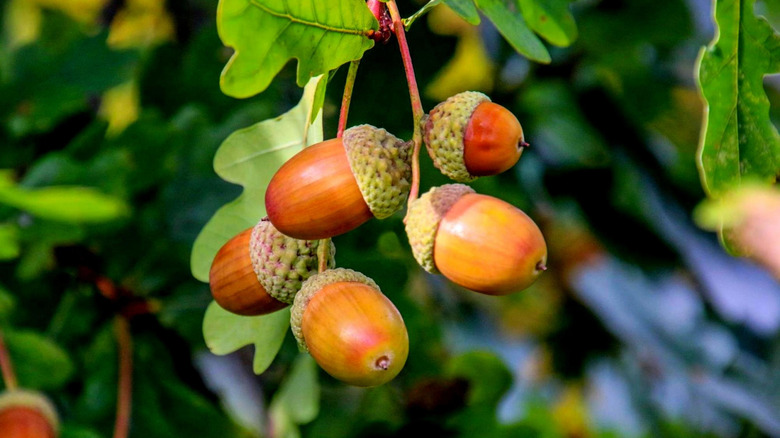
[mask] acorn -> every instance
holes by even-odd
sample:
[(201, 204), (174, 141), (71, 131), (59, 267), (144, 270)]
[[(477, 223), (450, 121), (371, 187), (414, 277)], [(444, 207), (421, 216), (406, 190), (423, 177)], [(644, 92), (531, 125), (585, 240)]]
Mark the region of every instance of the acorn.
[(293, 305), (291, 313), (291, 327), (301, 350), (308, 351), (322, 368), (333, 377), (352, 385), (365, 387), (382, 385), (395, 377), (403, 367), (407, 359), (409, 346), (408, 335), (402, 316), (394, 305), (380, 290), (374, 281), (362, 274), (348, 269), (338, 268), (315, 275), (305, 282)]
[(265, 196), (266, 211), (271, 221), (278, 230), (287, 235), (299, 239), (312, 240), (332, 237), (350, 231), (373, 217), (380, 219), (388, 217), (403, 207), (410, 189), (411, 173), (411, 144), (397, 138), (385, 130), (368, 125), (360, 125), (344, 131), (342, 138), (331, 139), (305, 148), (283, 164), (270, 181)]
[(56, 438), (59, 434), (59, 423), (56, 410), (48, 398), (38, 392), (17, 389), (3, 393), (0, 397), (0, 438)]
[(453, 282), (467, 289), (490, 295), (505, 295), (528, 288), (546, 268), (547, 250), (545, 241), (539, 228), (524, 212), (508, 203), (494, 197), (478, 194), (468, 186), (461, 184), (450, 184), (433, 188), (411, 204), (407, 217), (406, 230), (415, 259), (428, 272), (442, 274)]
[[(230, 240), (219, 250), (212, 263), (209, 275), (209, 282), (212, 294), (216, 302), (226, 310), (241, 315), (258, 315), (270, 313), (285, 307), (293, 302), (294, 297), (304, 281), (317, 272), (318, 267), (317, 248), (321, 242), (294, 239), (279, 232), (266, 217), (260, 220), (256, 226), (245, 230)], [(330, 243), (328, 266), (335, 267), (335, 247)]]
[(522, 127), (514, 114), (502, 106), (494, 103), (483, 93), (468, 91), (452, 96), (432, 109), (422, 122), (426, 148), (436, 168), (449, 178), (459, 182), (469, 182), (480, 176), (496, 175), (509, 169), (516, 164), (527, 144), (524, 139)]

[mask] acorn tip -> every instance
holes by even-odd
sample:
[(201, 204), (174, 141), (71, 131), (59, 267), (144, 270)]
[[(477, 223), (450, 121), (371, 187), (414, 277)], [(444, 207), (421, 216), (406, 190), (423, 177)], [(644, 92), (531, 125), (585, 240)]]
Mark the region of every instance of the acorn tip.
[(386, 356), (380, 356), (382, 357), (378, 358), (375, 364), (378, 369), (387, 370), (389, 367), (390, 363), (390, 359)]
[(543, 261), (539, 261), (536, 266), (536, 270), (539, 271), (545, 271), (547, 270), (547, 266), (545, 265)]

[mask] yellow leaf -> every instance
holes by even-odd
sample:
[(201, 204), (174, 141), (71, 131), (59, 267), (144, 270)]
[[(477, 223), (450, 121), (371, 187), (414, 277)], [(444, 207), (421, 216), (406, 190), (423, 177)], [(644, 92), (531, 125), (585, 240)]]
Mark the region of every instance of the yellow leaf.
[(11, 0), (6, 7), (4, 22), (5, 35), (9, 49), (13, 49), (35, 41), (39, 35), (42, 15), (39, 7), (34, 3), (27, 0)]
[(118, 12), (111, 24), (107, 43), (113, 48), (140, 48), (152, 46), (172, 39), (174, 35), (174, 25), (173, 20), (164, 7), (165, 2), (157, 0), (127, 0), (125, 7)]
[(58, 10), (64, 13), (80, 23), (85, 24), (95, 24), (108, 0), (28, 0), (29, 2), (34, 3), (43, 8)]
[(589, 420), (587, 408), (580, 385), (574, 384), (568, 384), (552, 409), (553, 418), (564, 436), (585, 438), (592, 435), (589, 424)]
[(132, 80), (119, 85), (104, 92), (99, 113), (102, 118), (108, 121), (109, 124), (107, 132), (107, 136), (114, 136), (120, 133), (128, 126), (137, 120), (139, 112), (139, 91), (136, 85)]
[(475, 29), (462, 33), (457, 44), (454, 56), (442, 69), (425, 89), (425, 93), (429, 98), (441, 101), (457, 93), (469, 90), (489, 93), (493, 88), (494, 84), (493, 77), (495, 66), (487, 54), (480, 38)]

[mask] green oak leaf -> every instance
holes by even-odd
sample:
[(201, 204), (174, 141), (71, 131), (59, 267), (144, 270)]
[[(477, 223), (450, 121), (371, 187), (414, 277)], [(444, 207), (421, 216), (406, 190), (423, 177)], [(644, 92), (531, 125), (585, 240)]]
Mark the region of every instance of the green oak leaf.
[(250, 317), (237, 315), (222, 309), (217, 303), (212, 301), (206, 311), (203, 323), (203, 332), (206, 345), (212, 353), (219, 355), (225, 355), (233, 352), (247, 345), (255, 345), (253, 369), (256, 374), (262, 374), (270, 365), (281, 347), (289, 326), (290, 316), (289, 308), (284, 309), (270, 314)]
[(19, 256), (20, 251), (19, 238), (19, 231), (17, 225), (12, 223), (0, 223), (0, 261), (13, 259)]
[(531, 29), (552, 44), (561, 47), (566, 47), (572, 44), (577, 36), (577, 28), (574, 18), (569, 10), (570, 0), (518, 0), (524, 17)]
[(319, 413), (320, 403), (320, 387), (318, 377), (318, 368), (313, 358), (308, 354), (300, 354), (293, 365), (291, 370), (275, 395), (271, 403), (271, 410), (280, 409), (285, 410), (292, 421), (297, 424), (305, 424), (315, 419)]
[(16, 184), (8, 171), (1, 171), (0, 176), (0, 203), (25, 211), (34, 216), (59, 222), (76, 223), (97, 223), (109, 221), (128, 215), (130, 208), (122, 199), (105, 194), (93, 188), (77, 186), (53, 186), (37, 188), (22, 187)]
[(10, 330), (5, 332), (5, 339), (9, 353), (13, 360), (20, 385), (28, 388), (42, 390), (53, 390), (61, 388), (73, 374), (75, 367), (67, 351), (49, 338), (39, 333), (28, 330)]
[(480, 24), (481, 20), (473, 0), (444, 0), (444, 3), (448, 6), (469, 24), (476, 25)]
[(710, 197), (716, 198), (745, 179), (755, 179), (772, 184), (780, 175), (780, 136), (769, 118), (769, 102), (763, 88), (763, 77), (768, 74), (780, 73), (780, 37), (763, 17), (757, 17), (754, 13), (755, 0), (716, 0), (715, 5), (715, 21), (718, 28), (717, 35), (710, 46), (701, 50), (698, 65), (698, 77), (700, 89), (707, 105), (698, 154), (698, 166), (703, 186)]
[(362, 0), (319, 0), (313, 1), (261, 0), (220, 0), (217, 11), (218, 33), (223, 43), (236, 51), (223, 70), (220, 80), (221, 89), (225, 94), (239, 98), (249, 97), (265, 90), (276, 75), (292, 57), (298, 60), (297, 81), (301, 87), (311, 78), (334, 69), (347, 62), (361, 58), (363, 53), (374, 45), (373, 41), (367, 37), (367, 32), (378, 29), (378, 23)]
[(477, 7), (487, 16), (501, 34), (517, 52), (532, 60), (542, 63), (549, 63), (551, 59), (546, 47), (531, 30), (526, 23), (515, 2), (507, 0), (476, 0)]
[[(278, 168), (304, 146), (322, 141), (322, 126), (321, 111), (314, 109), (320, 83), (325, 81), (324, 77), (312, 78), (304, 90), (302, 99), (297, 106), (281, 116), (263, 121), (232, 133), (220, 146), (214, 160), (215, 171), (223, 179), (243, 186), (244, 190), (238, 198), (220, 208), (209, 221), (195, 240), (191, 256), (191, 270), (196, 279), (207, 282), (211, 263), (219, 248), (231, 238), (243, 230), (253, 226), (265, 215), (265, 189)], [(320, 114), (311, 125), (307, 122), (316, 113)]]

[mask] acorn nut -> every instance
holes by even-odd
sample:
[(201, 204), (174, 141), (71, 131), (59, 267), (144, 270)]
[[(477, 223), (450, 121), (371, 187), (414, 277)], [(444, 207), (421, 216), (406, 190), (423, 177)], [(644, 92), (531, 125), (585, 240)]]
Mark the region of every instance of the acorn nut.
[(348, 269), (338, 268), (315, 275), (305, 282), (293, 305), (291, 313), (291, 328), (301, 349), (310, 353), (318, 364), (331, 376), (352, 385), (364, 387), (382, 385), (395, 377), (403, 367), (407, 359), (409, 347), (408, 334), (401, 315), (391, 301), (383, 295), (374, 281), (362, 274)]
[(342, 137), (325, 141), (305, 148), (283, 164), (270, 181), (266, 192), (265, 201), (267, 213), (274, 226), (283, 233), (294, 238), (310, 240), (328, 238), (350, 231), (373, 217), (380, 219), (388, 217), (403, 207), (409, 193), (411, 177), (411, 145), (397, 138), (385, 130), (368, 125), (360, 125), (345, 130)]
[(524, 140), (522, 127), (516, 117), (508, 110), (502, 106), (491, 102), (488, 96), (478, 92), (467, 91), (452, 96), (432, 109), (422, 122), (426, 148), (436, 167), (445, 175), (458, 182), (469, 182), (480, 176), (496, 175), (507, 170), (516, 164), (527, 144)]
[[(241, 315), (258, 315), (270, 313), (285, 307), (293, 302), (294, 297), (304, 281), (317, 272), (318, 267), (317, 248), (321, 242), (294, 239), (278, 232), (267, 218), (260, 219), (257, 225), (242, 232), (226, 243), (215, 256), (209, 275), (209, 282), (212, 294), (216, 302), (226, 310)], [(335, 247), (330, 243), (328, 266), (334, 267)]]
[(56, 411), (51, 402), (43, 395), (37, 392), (17, 389), (5, 392), (0, 397), (0, 438), (56, 438), (59, 433), (59, 423)]
[(473, 189), (462, 184), (451, 184), (433, 188), (411, 204), (407, 217), (406, 230), (415, 259), (428, 272), (442, 274), (450, 280), (467, 289), (490, 295), (504, 295), (522, 290), (531, 285), (546, 267), (547, 251), (545, 241), (537, 225), (521, 210), (497, 198), (475, 193)]

